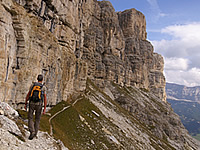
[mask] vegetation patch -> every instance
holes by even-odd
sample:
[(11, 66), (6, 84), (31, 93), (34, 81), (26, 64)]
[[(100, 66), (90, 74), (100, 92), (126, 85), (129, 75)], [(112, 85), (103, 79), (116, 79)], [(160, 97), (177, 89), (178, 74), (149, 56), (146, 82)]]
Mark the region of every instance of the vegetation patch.
[(194, 138), (200, 141), (200, 134), (196, 134), (195, 136), (191, 136)]
[(149, 90), (145, 88), (141, 88), (139, 89), (146, 93), (150, 92), (149, 91)]
[(72, 150), (79, 149), (105, 149), (105, 146), (109, 148), (110, 149), (116, 149), (116, 147), (113, 143), (109, 141), (105, 134), (102, 130), (103, 127), (101, 122), (105, 121), (105, 119), (103, 115), (99, 109), (95, 106), (87, 99), (83, 96), (81, 100), (79, 96), (80, 100), (73, 106), (70, 107), (52, 119), (53, 130), (53, 134), (57, 139), (61, 139), (65, 145), (67, 147)]
[(48, 132), (50, 135), (50, 127), (49, 120), (50, 116), (46, 115), (42, 115), (41, 117), (40, 124), (40, 130), (45, 131), (43, 132)]
[(52, 114), (50, 115), (52, 116), (57, 113), (57, 112), (61, 110), (65, 107), (69, 106), (70, 104), (65, 101), (62, 101), (60, 102), (49, 111), (48, 113)]
[(20, 117), (25, 120), (26, 119), (28, 119), (28, 112), (20, 109), (17, 109), (17, 113), (18, 112)]

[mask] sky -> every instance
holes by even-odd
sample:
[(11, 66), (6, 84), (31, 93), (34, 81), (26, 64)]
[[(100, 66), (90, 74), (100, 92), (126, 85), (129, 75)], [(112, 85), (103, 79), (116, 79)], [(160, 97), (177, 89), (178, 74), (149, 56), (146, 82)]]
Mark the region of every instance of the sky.
[(147, 32), (147, 39), (151, 42), (154, 47), (154, 51), (162, 55), (164, 59), (165, 63), (164, 73), (167, 82), (179, 84), (191, 87), (192, 86), (200, 86), (200, 0), (109, 0), (113, 5), (116, 11), (122, 11), (127, 9), (134, 8), (141, 12), (145, 15), (146, 20)]

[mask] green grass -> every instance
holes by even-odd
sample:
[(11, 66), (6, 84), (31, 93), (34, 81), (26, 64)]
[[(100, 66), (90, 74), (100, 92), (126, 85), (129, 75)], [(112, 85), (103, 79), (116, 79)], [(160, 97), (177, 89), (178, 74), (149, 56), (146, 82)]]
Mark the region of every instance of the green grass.
[[(69, 108), (57, 116), (52, 120), (53, 128), (53, 133), (56, 138), (61, 139), (66, 146), (71, 149), (77, 149), (81, 139), (80, 133), (84, 134), (84, 131), (80, 128), (78, 128), (85, 125), (81, 124), (78, 114), (75, 109), (71, 108)], [(81, 142), (85, 142), (84, 140)]]
[(192, 137), (200, 141), (200, 134), (196, 134), (198, 135), (192, 136)]
[[(75, 106), (72, 106), (64, 111), (58, 115), (52, 120), (53, 128), (53, 134), (56, 138), (57, 139), (61, 139), (65, 145), (67, 147), (71, 150), (75, 150), (78, 149), (82, 150), (89, 149), (104, 149), (102, 142), (103, 143), (110, 149), (116, 149), (116, 146), (108, 140), (105, 134), (102, 130), (101, 121), (106, 119), (100, 111), (97, 107), (92, 104), (89, 100), (83, 97), (83, 98), (76, 103)], [(99, 117), (95, 115), (95, 114), (91, 112), (94, 111), (100, 115)], [(84, 121), (81, 121), (79, 114), (80, 115), (84, 118)], [(94, 141), (95, 144), (91, 144), (93, 143), (90, 141)]]
[(55, 113), (56, 113), (61, 110), (65, 107), (69, 106), (70, 104), (64, 101), (59, 102), (56, 106), (57, 107), (53, 107), (53, 109), (52, 109), (47, 113), (50, 113), (52, 117)]
[(28, 119), (28, 112), (20, 109), (17, 109), (17, 113), (18, 112), (20, 117), (23, 119)]
[(40, 130), (42, 130), (42, 131), (50, 133), (50, 127), (49, 120), (50, 116), (44, 115), (41, 116), (40, 125)]

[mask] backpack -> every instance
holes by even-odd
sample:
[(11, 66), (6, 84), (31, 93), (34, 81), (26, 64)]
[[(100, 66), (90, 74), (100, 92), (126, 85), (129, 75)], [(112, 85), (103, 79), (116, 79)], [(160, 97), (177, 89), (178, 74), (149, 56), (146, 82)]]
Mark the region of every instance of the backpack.
[(42, 84), (34, 83), (34, 84), (31, 91), (30, 97), (30, 101), (37, 102), (43, 101), (43, 96), (44, 98), (43, 94), (44, 94), (42, 90), (41, 90), (44, 85)]

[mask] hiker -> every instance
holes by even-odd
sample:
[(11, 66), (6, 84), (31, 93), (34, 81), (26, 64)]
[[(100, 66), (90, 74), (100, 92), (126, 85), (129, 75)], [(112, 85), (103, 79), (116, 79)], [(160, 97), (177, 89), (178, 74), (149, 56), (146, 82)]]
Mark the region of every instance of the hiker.
[[(38, 82), (34, 82), (30, 87), (29, 91), (26, 97), (25, 106), (24, 108), (27, 109), (27, 103), (29, 99), (29, 104), (28, 121), (28, 126), (30, 133), (29, 140), (31, 140), (35, 137), (36, 137), (39, 127), (40, 119), (42, 111), (42, 107), (43, 103), (44, 100), (44, 105), (43, 114), (45, 114), (47, 101), (46, 96), (46, 87), (42, 83), (43, 79), (43, 75), (39, 74), (37, 78)], [(33, 114), (35, 110), (35, 123), (33, 120)]]

